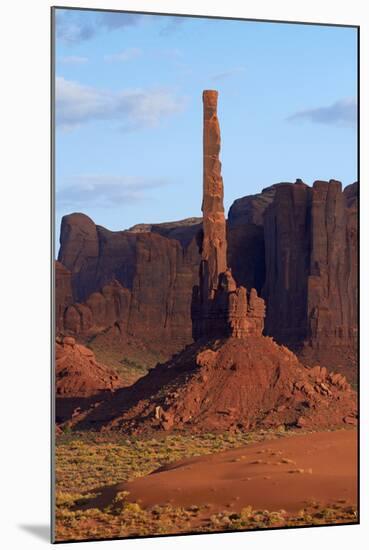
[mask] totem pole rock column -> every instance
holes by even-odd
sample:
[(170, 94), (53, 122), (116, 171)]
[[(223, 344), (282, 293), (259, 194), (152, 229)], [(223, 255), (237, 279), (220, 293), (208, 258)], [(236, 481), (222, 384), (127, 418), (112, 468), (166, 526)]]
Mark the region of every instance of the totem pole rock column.
[(249, 295), (244, 287), (238, 287), (227, 264), (227, 248), (226, 225), (223, 202), (224, 189), (219, 157), (221, 140), (217, 111), (218, 92), (213, 90), (204, 90), (203, 95), (204, 123), (203, 128), (203, 200), (202, 204), (203, 224), (201, 251), (200, 278), (199, 286), (194, 288), (192, 306), (193, 336), (195, 340), (199, 338), (232, 337), (241, 338), (254, 334), (262, 334), (265, 312), (264, 301), (258, 297), (254, 288)]
[(205, 271), (207, 275), (207, 286), (208, 298), (212, 299), (218, 286), (220, 273), (226, 272), (227, 266), (227, 254), (226, 225), (223, 202), (224, 193), (221, 172), (221, 164), (219, 157), (221, 140), (219, 124), (217, 116), (217, 108), (218, 92), (213, 90), (204, 90), (203, 95), (204, 122), (203, 127), (203, 200), (202, 204), (203, 224), (202, 263), (206, 262)]

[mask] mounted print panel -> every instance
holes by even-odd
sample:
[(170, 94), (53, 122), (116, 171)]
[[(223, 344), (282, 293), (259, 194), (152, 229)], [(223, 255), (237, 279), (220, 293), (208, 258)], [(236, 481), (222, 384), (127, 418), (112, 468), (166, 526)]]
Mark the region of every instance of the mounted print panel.
[(55, 193), (54, 346), (53, 378), (54, 462), (53, 512), (54, 540), (60, 542), (333, 525), (358, 523), (358, 182), (358, 27), (66, 8), (53, 8), (53, 184)]

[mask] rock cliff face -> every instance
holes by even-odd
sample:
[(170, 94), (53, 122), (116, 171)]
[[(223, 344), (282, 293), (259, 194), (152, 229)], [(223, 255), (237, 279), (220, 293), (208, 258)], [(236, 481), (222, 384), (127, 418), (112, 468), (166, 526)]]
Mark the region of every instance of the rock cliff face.
[(328, 183), (320, 181), (314, 183), (312, 191), (311, 218), (311, 241), (310, 270), (308, 280), (308, 338), (312, 346), (323, 347), (348, 343), (356, 347), (357, 337), (357, 258), (356, 250), (357, 238), (357, 229), (354, 202), (349, 208), (347, 203), (353, 199), (350, 190), (342, 194), (341, 182), (332, 180)]
[(228, 264), (232, 269), (232, 273), (238, 283), (248, 288), (255, 288), (260, 295), (265, 279), (265, 254), (264, 231), (264, 214), (266, 209), (274, 199), (276, 184), (263, 190), (262, 193), (248, 196), (235, 200), (229, 211), (227, 227), (228, 257)]
[(299, 180), (295, 183), (276, 186), (274, 199), (267, 209), (264, 216), (265, 266), (266, 274), (263, 293), (268, 305), (266, 324), (266, 333), (272, 335), (280, 342), (295, 347), (303, 344), (318, 349), (334, 346), (355, 349), (357, 324), (357, 253), (356, 186), (350, 186), (343, 193), (340, 182), (332, 180), (328, 182), (316, 181), (311, 189)]
[(72, 283), (74, 300), (79, 302), (86, 300), (91, 293), (99, 290), (114, 279), (118, 280), (126, 288), (132, 287), (135, 268), (136, 254), (136, 235), (123, 231), (113, 232), (95, 224), (87, 215), (75, 213), (63, 217), (61, 226), (60, 247), (58, 259), (72, 274)]
[(111, 326), (115, 325), (122, 333), (126, 330), (130, 304), (131, 294), (128, 290), (121, 286), (118, 281), (114, 280), (112, 282), (104, 286), (100, 292), (94, 292), (88, 297), (84, 303), (74, 303), (70, 305), (65, 309), (63, 317), (63, 328), (66, 333), (75, 334), (88, 334), (97, 333)]
[(199, 253), (196, 238), (199, 227), (196, 219), (186, 223), (161, 224), (157, 226), (150, 226), (151, 231), (134, 228), (127, 231), (112, 232), (94, 224), (90, 218), (81, 214), (72, 214), (63, 218), (58, 268), (56, 272), (56, 288), (63, 288), (63, 269), (70, 268), (70, 279), (73, 292), (73, 301), (58, 292), (57, 299), (59, 313), (57, 317), (57, 330), (68, 334), (85, 336), (94, 334), (114, 325), (118, 328), (118, 336), (127, 334), (145, 338), (159, 338), (178, 340), (179, 346), (192, 340), (191, 314), (192, 289), (198, 278)]
[(64, 330), (64, 314), (69, 305), (73, 303), (72, 276), (71, 272), (67, 269), (58, 261), (55, 264), (55, 321), (57, 330), (62, 331)]
[(272, 334), (279, 342), (288, 343), (302, 341), (307, 337), (307, 290), (309, 270), (310, 230), (310, 201), (311, 189), (300, 181), (294, 185), (290, 184), (279, 185), (276, 190), (273, 202), (267, 208), (264, 219), (266, 276), (262, 294), (268, 303), (268, 310), (266, 322), (266, 334)]

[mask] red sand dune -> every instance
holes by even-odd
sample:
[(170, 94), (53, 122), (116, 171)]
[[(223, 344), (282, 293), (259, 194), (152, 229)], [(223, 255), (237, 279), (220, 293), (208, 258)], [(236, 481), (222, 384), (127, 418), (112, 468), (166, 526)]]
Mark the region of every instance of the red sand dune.
[(129, 500), (136, 502), (145, 507), (169, 503), (174, 506), (210, 505), (209, 514), (228, 508), (236, 512), (249, 505), (256, 509), (299, 511), (313, 501), (323, 505), (339, 502), (356, 505), (357, 501), (357, 432), (353, 429), (330, 432), (321, 432), (281, 438), (251, 445), (230, 451), (188, 459), (165, 466), (147, 476), (115, 486), (114, 491), (129, 491)]

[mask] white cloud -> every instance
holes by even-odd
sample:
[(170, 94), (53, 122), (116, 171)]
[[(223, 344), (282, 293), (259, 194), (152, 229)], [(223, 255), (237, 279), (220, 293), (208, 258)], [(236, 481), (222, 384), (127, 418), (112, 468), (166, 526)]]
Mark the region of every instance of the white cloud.
[(147, 198), (146, 192), (158, 188), (168, 185), (169, 181), (162, 179), (151, 179), (139, 177), (125, 176), (116, 176), (96, 174), (80, 175), (73, 178), (69, 185), (63, 188), (58, 189), (56, 199), (58, 207), (76, 208), (87, 205), (92, 205), (102, 207), (110, 207), (114, 205), (134, 202), (143, 200)]
[(57, 9), (55, 20), (56, 34), (57, 38), (66, 43), (71, 45), (92, 38), (96, 32), (95, 20), (91, 17), (91, 13), (87, 12), (81, 13), (70, 10), (63, 9), (61, 10)]
[(307, 120), (313, 123), (344, 126), (355, 126), (357, 121), (357, 102), (355, 98), (346, 98), (337, 101), (330, 105), (326, 106), (303, 110), (293, 113), (287, 120), (292, 121)]
[(158, 22), (160, 26), (159, 29), (159, 34), (165, 36), (178, 32), (186, 21), (186, 17), (176, 16), (165, 16), (157, 17), (156, 15), (113, 11), (100, 12), (73, 10), (65, 8), (57, 8), (56, 13), (56, 32), (57, 38), (67, 44), (72, 45), (92, 39), (101, 32), (107, 32), (119, 30), (123, 30), (127, 28), (143, 24), (150, 21)]
[(63, 56), (59, 58), (59, 62), (63, 64), (78, 65), (84, 64), (88, 62), (88, 58), (86, 57), (69, 55), (71, 56)]
[(150, 16), (140, 14), (115, 12), (94, 12), (63, 9), (56, 9), (56, 32), (57, 38), (70, 45), (89, 40), (102, 31), (112, 31), (138, 25)]
[(124, 62), (132, 60), (137, 58), (141, 56), (142, 55), (142, 51), (138, 48), (128, 48), (126, 49), (121, 51), (117, 53), (104, 56), (104, 60), (108, 62)]
[(98, 120), (114, 120), (123, 131), (129, 131), (144, 127), (156, 127), (162, 119), (180, 112), (184, 109), (185, 101), (184, 97), (178, 97), (169, 90), (165, 89), (154, 89), (146, 90), (142, 89), (115, 91), (105, 90), (83, 85), (76, 82), (67, 80), (62, 77), (56, 77), (56, 125), (65, 130), (70, 130), (82, 124)]

